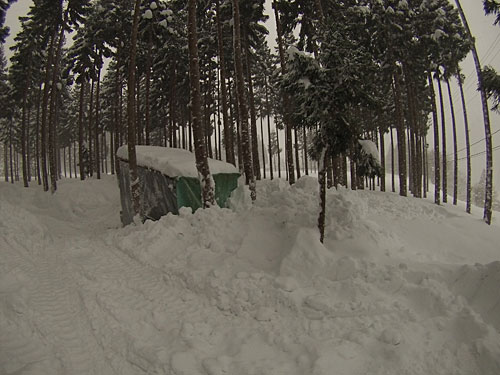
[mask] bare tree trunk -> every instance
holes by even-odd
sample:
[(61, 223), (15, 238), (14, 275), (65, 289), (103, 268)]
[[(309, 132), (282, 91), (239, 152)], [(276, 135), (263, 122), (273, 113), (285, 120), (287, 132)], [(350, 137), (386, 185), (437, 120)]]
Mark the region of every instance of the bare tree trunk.
[(442, 199), (443, 203), (447, 203), (447, 158), (446, 135), (446, 127), (445, 118), (444, 103), (442, 89), (440, 73), (438, 72), (437, 76), (438, 88), (440, 107), (442, 132), (441, 137), (442, 135), (442, 189), (443, 195)]
[[(30, 79), (31, 74), (29, 72), (27, 80), (26, 78), (26, 83), (23, 95), (22, 110), (21, 135), (21, 142), (22, 164), (22, 170), (24, 187), (29, 187), (28, 181), (27, 160), (26, 134), (28, 125), (27, 122), (27, 98), (29, 89)], [(31, 71), (31, 68), (28, 69)]]
[(13, 124), (11, 118), (9, 121), (9, 154), (10, 170), (10, 174), (11, 182), (13, 185), (15, 181), (14, 178), (13, 152), (12, 137), (12, 130)]
[(492, 139), (488, 105), (487, 98), (484, 88), (483, 83), (481, 66), (478, 54), (476, 49), (474, 40), (464, 13), (459, 0), (455, 0), (457, 7), (463, 23), (466, 29), (471, 45), (472, 54), (474, 59), (479, 85), (479, 89), (481, 96), (485, 134), (486, 152), (486, 177), (484, 213), (483, 218), (487, 224), (491, 224), (492, 212), (493, 190), (493, 160)]
[(305, 174), (308, 175), (309, 175), (308, 155), (307, 136), (307, 131), (305, 125), (303, 128), (303, 150), (304, 160)]
[(5, 182), (9, 182), (9, 175), (8, 156), (8, 146), (7, 141), (4, 141), (3, 145), (4, 157), (4, 172)]
[[(285, 135), (285, 146), (287, 166), (288, 176), (290, 185), (295, 184), (294, 164), (293, 159), (291, 123), (290, 124), (289, 111), (290, 105), (288, 96), (284, 94), (284, 109)], [(282, 74), (285, 75), (287, 72), (284, 47), (283, 42), (283, 38), (281, 24), (277, 7), (275, 1), (273, 1), (273, 5), (276, 22), (276, 26), (278, 39), (278, 43), (281, 67)]]
[(385, 148), (384, 133), (382, 129), (379, 129), (380, 137), (380, 146), (381, 166), (381, 171), (380, 186), (380, 190), (384, 192), (386, 190), (385, 177)]
[(261, 140), (261, 144), (262, 160), (263, 178), (266, 179), (266, 171), (265, 152), (264, 141), (263, 118), (262, 113), (260, 116), (260, 120)]
[(145, 88), (146, 101), (145, 104), (145, 144), (150, 146), (150, 131), (151, 125), (150, 102), (150, 94), (152, 59), (153, 40), (152, 35), (151, 25), (148, 30), (148, 44), (146, 66), (146, 70), (145, 81), (146, 79)]
[(200, 178), (202, 194), (203, 207), (207, 208), (215, 204), (215, 189), (213, 180), (211, 176), (204, 142), (204, 133), (202, 125), (200, 82), (200, 73), (199, 68), (197, 27), (196, 16), (196, 0), (188, 0), (188, 34), (190, 73), (191, 106), (193, 127), (193, 133), (195, 145), (195, 149), (196, 165)]
[(253, 81), (251, 67), (252, 69), (251, 62), (250, 49), (249, 47), (248, 38), (245, 26), (243, 26), (243, 42), (245, 53), (246, 72), (246, 76), (248, 84), (248, 101), (250, 112), (250, 125), (252, 156), (252, 160), (253, 164), (254, 174), (257, 180), (261, 180), (260, 163), (258, 149), (257, 124), (255, 105), (253, 86)]
[(322, 243), (324, 242), (325, 232), (326, 205), (326, 167), (326, 163), (328, 156), (327, 150), (328, 149), (324, 148), (321, 153), (319, 160), (318, 182), (319, 184), (320, 208), (318, 219), (318, 226), (320, 234), (320, 242)]
[(396, 128), (398, 144), (398, 168), (399, 172), (400, 194), (402, 196), (407, 196), (407, 179), (406, 156), (406, 142), (404, 120), (402, 110), (401, 94), (400, 81), (400, 77), (399, 73), (396, 67), (396, 71), (394, 74), (394, 86), (393, 86), (395, 102), (395, 107), (397, 126)]
[(274, 178), (273, 173), (273, 152), (272, 147), (271, 132), (270, 115), (271, 111), (270, 107), (268, 91), (268, 78), (266, 75), (265, 80), (265, 97), (266, 103), (267, 119), (268, 141), (268, 145), (270, 172), (270, 177), (271, 181)]
[(459, 69), (457, 65), (457, 78), (459, 86), (461, 97), (462, 106), (464, 121), (465, 132), (466, 154), (467, 174), (466, 178), (467, 182), (466, 189), (466, 212), (470, 214), (471, 212), (471, 193), (472, 189), (471, 182), (471, 165), (470, 142), (469, 127), (467, 110), (463, 87), (463, 82), (461, 74)]
[(94, 106), (93, 108), (94, 100), (94, 80), (92, 79), (90, 87), (89, 109), (88, 128), (88, 149), (89, 161), (88, 170), (89, 176), (93, 176), (94, 165), (93, 150), (92, 144), (93, 124), (93, 118)]
[(298, 132), (296, 126), (294, 129), (294, 133), (295, 143), (294, 141), (295, 149), (296, 169), (296, 174), (298, 180), (301, 176), (300, 165), (300, 154), (299, 147)]
[(281, 152), (279, 138), (279, 130), (276, 124), (275, 125), (276, 137), (278, 153), (278, 177), (281, 178)]
[(85, 178), (85, 173), (83, 157), (84, 149), (84, 143), (83, 120), (84, 104), (85, 90), (86, 82), (82, 79), (80, 86), (79, 112), (78, 121), (78, 126), (79, 160), (79, 167), (80, 179), (83, 181)]
[(100, 124), (100, 86), (101, 68), (99, 68), (97, 76), (96, 99), (96, 103), (95, 126), (95, 155), (96, 171), (96, 175), (97, 179), (101, 179), (100, 153), (99, 138), (100, 132), (99, 128)]
[(390, 130), (391, 140), (391, 174), (392, 192), (395, 192), (395, 170), (394, 172), (395, 167), (394, 148), (394, 144), (393, 129), (391, 126)]
[(130, 184), (133, 208), (135, 215), (139, 215), (142, 221), (141, 202), (141, 194), (138, 173), (136, 150), (136, 131), (135, 127), (136, 123), (136, 107), (135, 92), (136, 82), (135, 82), (137, 42), (138, 26), (140, 11), (140, 6), (141, 0), (136, 0), (135, 3), (134, 14), (130, 45), (128, 75), (128, 91), (127, 112), (128, 116), (127, 120), (128, 124), (128, 152), (129, 164)]
[(27, 112), (27, 123), (26, 142), (27, 148), (26, 155), (27, 173), (27, 177), (29, 184), (31, 181), (32, 177), (31, 162), (32, 164), (31, 147), (30, 148), (31, 140), (30, 127), (31, 123), (31, 105), (28, 105)]
[(69, 177), (72, 178), (72, 151), (71, 153), (72, 146), (72, 142), (69, 142), (68, 151), (68, 161), (69, 173)]
[(234, 25), (233, 29), (234, 35), (234, 54), (236, 77), (237, 96), (239, 104), (239, 114), (241, 130), (241, 142), (243, 154), (243, 161), (246, 178), (246, 182), (250, 188), (251, 198), (254, 202), (256, 198), (256, 190), (251, 149), (249, 141), (248, 111), (245, 96), (243, 73), (241, 38), (239, 4), (239, 0), (232, 0), (233, 6), (233, 15)]
[(38, 186), (42, 184), (41, 174), (40, 161), (40, 112), (41, 100), (42, 90), (41, 86), (39, 86), (37, 96), (36, 104), (37, 108), (36, 119), (36, 146), (35, 144), (36, 160), (37, 180)]
[(435, 178), (435, 190), (434, 199), (436, 204), (440, 205), (440, 171), (439, 135), (439, 131), (437, 114), (437, 110), (435, 94), (432, 77), (430, 71), (428, 74), (429, 90), (430, 88), (432, 111), (433, 117), (434, 139), (434, 156), (435, 172), (434, 170)]
[(115, 76), (115, 96), (114, 101), (115, 107), (115, 111), (114, 134), (115, 132), (113, 155), (116, 174), (119, 175), (120, 171), (119, 159), (114, 156), (120, 146), (121, 142), (121, 133), (122, 129), (121, 118), (121, 114), (122, 110), (121, 105), (121, 100), (122, 92), (121, 88), (122, 84), (120, 78), (120, 65), (121, 61), (120, 56), (121, 51), (118, 47), (116, 54), (116, 60), (117, 60)]
[(452, 122), (453, 144), (454, 152), (453, 177), (453, 204), (457, 206), (458, 194), (458, 150), (457, 143), (456, 122), (454, 106), (449, 79), (445, 76), (445, 81), (447, 85), (448, 96), (450, 105), (450, 109)]
[[(61, 57), (64, 40), (65, 27), (68, 17), (68, 10), (66, 10), (64, 16), (63, 24), (59, 25), (60, 29), (58, 39), (58, 43), (52, 69), (52, 78), (51, 93), (49, 115), (49, 164), (50, 168), (51, 190), (52, 195), (57, 189), (57, 179), (59, 174), (58, 170), (57, 155), (58, 150), (57, 145), (57, 121), (58, 123), (57, 114), (57, 100), (59, 89), (58, 85), (56, 84), (58, 76)], [(61, 10), (62, 8), (62, 0), (60, 0), (61, 4)]]
[(54, 53), (54, 46), (57, 34), (57, 30), (54, 30), (53, 34), (50, 39), (46, 65), (45, 68), (45, 73), (43, 91), (41, 110), (42, 110), (41, 127), (41, 143), (42, 165), (42, 176), (43, 190), (48, 192), (49, 188), (47, 162), (47, 152), (48, 118), (48, 113), (49, 97), (51, 81), (51, 68), (53, 63)]

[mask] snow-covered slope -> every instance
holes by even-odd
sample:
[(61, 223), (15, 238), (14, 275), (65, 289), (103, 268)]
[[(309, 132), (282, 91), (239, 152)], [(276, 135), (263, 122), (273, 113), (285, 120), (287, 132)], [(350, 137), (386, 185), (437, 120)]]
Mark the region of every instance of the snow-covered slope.
[(252, 206), (245, 188), (235, 190), (230, 209), (198, 210), (194, 215), (184, 208), (179, 216), (169, 215), (158, 221), (120, 229), (118, 193), (115, 180), (107, 176), (103, 181), (62, 181), (55, 197), (34, 188), (26, 189), (0, 182), (0, 374), (221, 374), (427, 374), (500, 374), (500, 253), (498, 223), (488, 227), (477, 216), (470, 216), (451, 206), (439, 207), (427, 201), (368, 191), (329, 190), (327, 212), (327, 238), (323, 247), (316, 232), (317, 182), (312, 178), (301, 178), (293, 188), (279, 180), (259, 182), (257, 202)]

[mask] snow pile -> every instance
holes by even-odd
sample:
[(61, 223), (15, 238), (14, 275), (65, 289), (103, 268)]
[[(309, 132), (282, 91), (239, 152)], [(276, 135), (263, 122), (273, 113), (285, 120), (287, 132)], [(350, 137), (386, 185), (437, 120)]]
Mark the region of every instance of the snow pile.
[[(195, 163), (195, 156), (192, 152), (182, 149), (161, 147), (159, 146), (136, 146), (136, 153), (138, 166), (154, 169), (170, 177), (198, 177), (198, 172)], [(209, 158), (209, 165), (211, 174), (230, 174), (234, 173), (239, 174), (238, 169), (231, 164), (221, 161)], [(117, 152), (117, 156), (122, 159), (128, 161), (128, 146), (121, 146)]]
[(258, 186), (258, 199), (254, 205), (248, 203), (248, 188), (240, 187), (232, 194), (231, 209), (213, 208), (192, 213), (183, 208), (178, 216), (169, 214), (158, 221), (122, 228), (108, 214), (118, 208), (116, 183), (110, 179), (82, 183), (67, 181), (47, 205), (41, 202), (47, 195), (33, 189), (23, 190), (0, 183), (0, 374), (36, 373), (137, 374), (315, 374), (500, 374), (500, 310), (498, 230), (451, 207), (438, 207), (429, 202), (385, 193), (329, 189), (327, 200), (327, 237), (324, 245), (319, 242), (315, 226), (317, 217), (317, 180), (306, 176), (291, 187), (283, 180), (261, 181)]

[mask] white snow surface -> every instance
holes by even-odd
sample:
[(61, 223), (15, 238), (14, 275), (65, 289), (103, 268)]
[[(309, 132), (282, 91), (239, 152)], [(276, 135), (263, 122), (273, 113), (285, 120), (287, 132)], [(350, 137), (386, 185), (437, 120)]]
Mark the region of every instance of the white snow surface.
[(361, 146), (363, 150), (367, 155), (371, 155), (375, 161), (376, 160), (380, 165), (380, 154), (378, 150), (377, 146), (373, 141), (369, 140), (367, 140), (359, 139), (358, 141)]
[[(169, 148), (157, 146), (136, 146), (137, 165), (153, 169), (171, 177), (198, 177), (198, 172), (195, 163), (195, 154), (187, 150), (176, 148)], [(209, 166), (211, 174), (229, 174), (234, 173), (239, 174), (238, 169), (230, 163), (208, 158)], [(121, 146), (117, 152), (117, 156), (122, 159), (128, 161), (128, 146)]]
[(329, 189), (327, 199), (326, 242), (322, 245), (315, 227), (317, 212), (317, 181), (310, 177), (301, 178), (292, 188), (283, 180), (258, 182), (258, 199), (252, 206), (247, 187), (238, 187), (231, 199), (231, 209), (182, 210), (179, 216), (169, 214), (158, 221), (121, 228), (119, 222), (119, 194), (115, 178), (104, 176), (104, 180), (61, 180), (55, 196), (43, 192), (37, 185), (26, 189), (0, 181), (0, 375), (132, 374), (241, 375), (419, 374), (496, 375), (500, 374), (500, 254), (498, 221), (491, 226), (453, 206), (441, 207), (427, 201), (388, 193)]

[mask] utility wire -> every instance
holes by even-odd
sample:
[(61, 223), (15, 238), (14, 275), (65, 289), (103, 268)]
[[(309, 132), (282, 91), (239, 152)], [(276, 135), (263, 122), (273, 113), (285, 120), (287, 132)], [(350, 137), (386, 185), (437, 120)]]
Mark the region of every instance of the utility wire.
[[(469, 145), (471, 147), (485, 140), (487, 138), (482, 138)], [(500, 129), (498, 129), (492, 133), (491, 132), (491, 136), (492, 136), (500, 132)], [(462, 151), (466, 150), (467, 147), (465, 147), (457, 151), (457, 154)], [(453, 156), (454, 154), (454, 152), (451, 153), (446, 156)]]
[[(486, 151), (483, 151), (476, 153), (470, 156), (471, 159), (478, 156), (482, 155), (486, 153)], [(498, 150), (500, 150), (500, 145), (496, 146), (497, 147), (492, 148), (492, 152), (494, 152)], [(467, 159), (467, 157), (463, 157), (458, 159), (457, 160), (457, 161), (461, 161), (462, 160)], [(449, 160), (450, 163), (456, 161), (454, 160)]]

